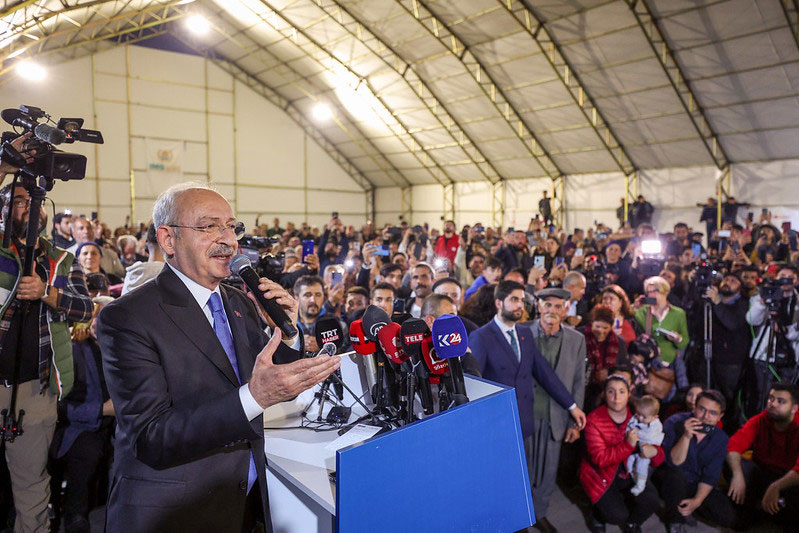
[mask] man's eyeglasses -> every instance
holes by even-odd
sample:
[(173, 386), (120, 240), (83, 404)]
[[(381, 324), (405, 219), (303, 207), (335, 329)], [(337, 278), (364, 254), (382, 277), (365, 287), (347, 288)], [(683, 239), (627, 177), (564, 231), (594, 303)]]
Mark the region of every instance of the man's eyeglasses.
[(31, 203), (31, 199), (30, 198), (24, 199), (26, 198), (15, 198), (13, 201), (13, 206), (17, 208), (22, 208), (29, 207)]
[(214, 237), (222, 236), (227, 231), (232, 231), (238, 240), (245, 235), (245, 227), (243, 222), (237, 220), (237, 222), (226, 224), (210, 224), (198, 226), (194, 226), (171, 224), (168, 225), (169, 227), (191, 229), (204, 233), (207, 235)]

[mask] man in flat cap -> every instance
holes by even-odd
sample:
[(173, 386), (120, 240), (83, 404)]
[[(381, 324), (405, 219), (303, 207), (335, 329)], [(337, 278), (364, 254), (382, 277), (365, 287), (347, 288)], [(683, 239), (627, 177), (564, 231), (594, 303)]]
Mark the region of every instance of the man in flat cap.
[[(531, 329), (518, 324), (522, 317), (524, 306), (524, 286), (515, 281), (505, 280), (498, 283), (494, 293), (496, 316), (485, 325), (470, 334), (469, 345), (478, 364), (482, 377), (510, 386), (515, 387), (522, 433), (531, 483), (534, 487), (534, 437), (538, 429), (534, 414), (538, 410), (536, 388), (545, 390), (548, 403), (557, 404), (559, 410), (570, 415), (578, 432), (585, 424), (585, 415), (582, 410), (583, 390), (579, 386), (579, 398), (568, 391), (574, 387), (571, 380), (565, 386), (550, 363), (543, 357), (536, 344), (536, 340)], [(560, 310), (556, 313), (560, 319), (569, 292), (561, 289), (548, 289), (538, 293), (543, 301), (551, 300), (545, 295), (550, 291), (556, 291), (560, 296), (559, 302)], [(539, 511), (534, 491), (534, 503), (536, 507), (537, 529), (550, 532), (554, 529)], [(546, 313), (556, 312), (545, 304), (539, 304), (542, 310), (547, 309)], [(564, 421), (560, 441), (564, 436), (566, 423)], [(585, 357), (585, 349), (583, 340), (583, 358)], [(554, 463), (557, 468), (557, 455)]]
[[(571, 295), (568, 290), (557, 288), (547, 288), (537, 292), (539, 318), (530, 327), (535, 345), (574, 399), (578, 408), (582, 408), (584, 399), (586, 347), (584, 335), (576, 330), (561, 323), (567, 314)], [(547, 533), (556, 530), (545, 517), (556, 480), (562, 442), (572, 443), (579, 438), (580, 430), (574, 420), (570, 420), (569, 411), (552, 399), (546, 387), (534, 386), (534, 399), (533, 468), (530, 473), (533, 499), (537, 521), (536, 528)]]

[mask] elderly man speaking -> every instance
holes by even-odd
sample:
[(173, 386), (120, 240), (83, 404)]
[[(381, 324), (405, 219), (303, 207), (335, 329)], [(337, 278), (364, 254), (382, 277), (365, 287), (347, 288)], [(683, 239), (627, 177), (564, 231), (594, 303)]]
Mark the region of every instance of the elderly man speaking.
[[(267, 494), (262, 413), (265, 408), (289, 399), (320, 382), (340, 366), (340, 357), (301, 359), (295, 349), (301, 347), (300, 339), (283, 339), (276, 327), (269, 338), (252, 297), (219, 283), (229, 275), (229, 263), (237, 251), (236, 222), (231, 206), (221, 195), (199, 184), (183, 184), (171, 187), (157, 198), (152, 215), (166, 265), (156, 279), (109, 305), (100, 313), (99, 337), (108, 389), (114, 403), (118, 423), (112, 484), (107, 513), (107, 531), (204, 531), (231, 532), (271, 530)], [(262, 278), (259, 288), (266, 298), (273, 298), (296, 324), (298, 303), (279, 285)]]

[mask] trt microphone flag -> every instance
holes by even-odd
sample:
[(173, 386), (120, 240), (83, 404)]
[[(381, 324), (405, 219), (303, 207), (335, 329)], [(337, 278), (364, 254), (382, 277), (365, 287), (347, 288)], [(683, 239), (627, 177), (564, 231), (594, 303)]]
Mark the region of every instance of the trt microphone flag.
[(344, 341), (342, 328), (338, 320), (332, 317), (322, 317), (315, 323), (315, 338), (319, 347), (320, 347), (329, 342), (335, 345), (337, 353), (341, 350)]
[(432, 331), (433, 344), (437, 356), (442, 359), (447, 359), (464, 356), (468, 348), (468, 336), (464, 325), (462, 321), (459, 317), (452, 315), (444, 314), (439, 317), (433, 322)]

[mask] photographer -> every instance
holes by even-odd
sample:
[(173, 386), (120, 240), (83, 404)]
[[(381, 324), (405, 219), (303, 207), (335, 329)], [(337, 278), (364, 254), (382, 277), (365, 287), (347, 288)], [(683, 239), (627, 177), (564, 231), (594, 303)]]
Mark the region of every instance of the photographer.
[(750, 300), (741, 294), (742, 282), (737, 274), (728, 273), (723, 277), (719, 287), (712, 286), (707, 289), (704, 296), (712, 303), (712, 352), (711, 369), (712, 383), (717, 390), (722, 393), (729, 407), (729, 418), (733, 420), (734, 398), (752, 339), (746, 321), (746, 315)]
[[(0, 253), (5, 259), (0, 267), (0, 285), (7, 294), (0, 326), (0, 378), (5, 386), (0, 388), (0, 403), (4, 409), (9, 405), (12, 391), (17, 390), (17, 410), (26, 412), (21, 424), (24, 433), (5, 443), (5, 451), (11, 478), (18, 531), (46, 531), (48, 527), (47, 504), (49, 497), (49, 477), (46, 471), (48, 451), (56, 423), (56, 396), (62, 397), (71, 391), (73, 378), (72, 365), (72, 347), (67, 321), (84, 322), (90, 319), (93, 307), (80, 267), (72, 254), (53, 246), (43, 238), (39, 238), (35, 250), (35, 275), (23, 276), (19, 250), (24, 250), (23, 242), (29, 217), (30, 196), (24, 187), (7, 185), (0, 192), (4, 221), (10, 215), (13, 247), (0, 249)], [(46, 216), (42, 208), (39, 228), (46, 228)]]
[[(797, 330), (796, 317), (797, 303), (799, 296), (796, 289), (797, 273), (793, 266), (783, 265), (779, 269), (775, 280), (761, 282), (760, 292), (750, 299), (750, 307), (746, 315), (746, 322), (755, 328), (750, 355), (755, 367), (754, 380), (750, 380), (755, 390), (751, 390), (751, 412), (757, 412), (764, 405), (767, 393), (774, 377), (772, 372), (777, 373), (782, 381), (793, 380), (796, 369), (796, 357), (795, 342), (799, 335)], [(770, 331), (773, 327), (773, 340), (769, 346)]]

